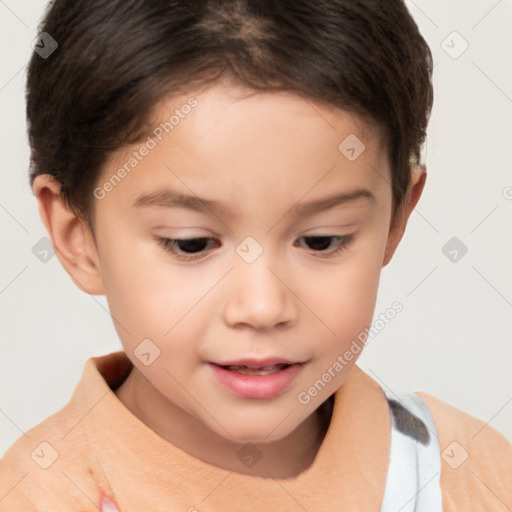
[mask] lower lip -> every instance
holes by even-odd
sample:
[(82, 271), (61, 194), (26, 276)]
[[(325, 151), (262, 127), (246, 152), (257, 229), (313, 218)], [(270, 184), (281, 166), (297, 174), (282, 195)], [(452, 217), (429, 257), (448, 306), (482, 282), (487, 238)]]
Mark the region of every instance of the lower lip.
[(231, 392), (236, 395), (242, 398), (261, 399), (271, 398), (280, 394), (288, 387), (301, 371), (303, 364), (297, 363), (277, 372), (267, 375), (247, 375), (234, 372), (210, 363), (213, 373), (218, 382)]

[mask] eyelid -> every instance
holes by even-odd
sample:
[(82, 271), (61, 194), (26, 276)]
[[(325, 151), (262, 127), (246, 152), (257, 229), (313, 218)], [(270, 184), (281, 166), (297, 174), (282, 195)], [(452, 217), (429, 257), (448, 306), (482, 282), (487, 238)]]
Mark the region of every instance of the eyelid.
[[(192, 263), (199, 260), (205, 260), (212, 251), (203, 250), (196, 253), (185, 253), (185, 255), (172, 249), (177, 242), (196, 240), (206, 240), (209, 242), (217, 239), (213, 237), (206, 237), (202, 236), (183, 238), (171, 238), (158, 236), (154, 236), (155, 240), (169, 253), (179, 261)], [(354, 237), (354, 233), (345, 235), (323, 234), (302, 235), (297, 238), (297, 240), (305, 238), (332, 238), (335, 242), (335, 249), (327, 251), (318, 251), (310, 250), (313, 256), (322, 259), (332, 258), (345, 250), (352, 244)]]

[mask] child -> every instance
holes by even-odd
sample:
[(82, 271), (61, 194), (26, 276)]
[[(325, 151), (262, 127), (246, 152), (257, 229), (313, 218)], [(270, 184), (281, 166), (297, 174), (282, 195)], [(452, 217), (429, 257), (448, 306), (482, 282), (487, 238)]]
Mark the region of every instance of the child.
[[(422, 192), (427, 174), (420, 158), (433, 99), (431, 53), (402, 0), (271, 0), (138, 1), (134, 0), (54, 0), (47, 10), (27, 73), (27, 113), (32, 154), (31, 184), (56, 254), (75, 284), (86, 293), (105, 296), (124, 351), (89, 358), (69, 404), (17, 439), (0, 462), (0, 511), (309, 511), (336, 510), (400, 511), (512, 510), (512, 445), (491, 426), (423, 392), (392, 396), (356, 365), (373, 317), (381, 268), (390, 261)], [(384, 315), (391, 319), (403, 306), (397, 300)]]

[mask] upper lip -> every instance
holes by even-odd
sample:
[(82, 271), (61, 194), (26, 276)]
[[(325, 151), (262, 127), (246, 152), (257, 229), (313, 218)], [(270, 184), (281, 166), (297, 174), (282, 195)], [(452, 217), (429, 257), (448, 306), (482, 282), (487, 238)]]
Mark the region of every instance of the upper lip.
[(258, 360), (254, 359), (243, 359), (230, 361), (220, 362), (213, 362), (211, 363), (220, 366), (246, 366), (250, 368), (262, 368), (272, 366), (278, 364), (301, 364), (303, 363), (288, 360), (283, 358), (277, 357), (272, 357)]

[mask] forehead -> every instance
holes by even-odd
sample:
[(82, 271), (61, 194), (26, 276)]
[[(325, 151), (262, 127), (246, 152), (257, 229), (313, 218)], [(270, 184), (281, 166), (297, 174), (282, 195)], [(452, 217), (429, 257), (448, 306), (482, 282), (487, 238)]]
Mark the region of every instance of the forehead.
[(177, 120), (181, 127), (177, 133), (187, 136), (209, 132), (210, 136), (223, 133), (223, 128), (228, 128), (234, 124), (243, 125), (244, 130), (231, 135), (240, 139), (244, 134), (252, 131), (250, 126), (262, 128), (280, 125), (284, 136), (298, 129), (297, 122), (311, 131), (329, 129), (334, 132), (341, 132), (346, 129), (356, 133), (362, 140), (384, 146), (384, 127), (374, 120), (343, 109), (326, 102), (292, 91), (256, 91), (226, 78), (219, 81), (181, 95), (166, 97), (156, 104), (151, 113), (149, 127), (155, 127), (168, 121), (171, 114), (192, 99), (197, 100), (197, 106)]
[[(179, 192), (214, 199), (246, 209), (253, 199), (271, 201), (281, 199), (295, 204), (303, 197), (313, 200), (323, 190), (322, 197), (326, 191), (350, 192), (356, 189), (372, 189), (378, 193), (379, 189), (390, 188), (389, 169), (379, 126), (365, 121), (356, 115), (325, 103), (317, 102), (290, 92), (258, 92), (239, 85), (221, 82), (186, 94), (167, 98), (159, 103), (152, 113), (150, 126), (155, 127), (147, 135), (155, 142), (154, 146), (112, 195), (124, 195), (126, 206), (131, 206), (143, 195), (151, 194), (167, 187)], [(118, 153), (108, 166), (110, 172), (127, 160), (137, 144)]]

